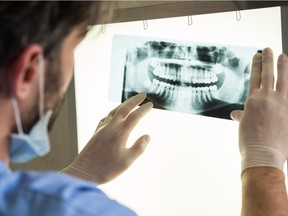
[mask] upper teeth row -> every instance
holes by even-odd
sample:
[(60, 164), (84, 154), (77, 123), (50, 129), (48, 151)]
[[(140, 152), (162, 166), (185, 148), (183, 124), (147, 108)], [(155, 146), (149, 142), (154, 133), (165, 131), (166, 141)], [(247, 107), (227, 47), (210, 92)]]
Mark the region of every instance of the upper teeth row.
[(197, 60), (198, 59), (175, 59), (171, 58), (173, 59), (156, 58), (154, 57), (150, 59), (150, 65), (154, 67), (156, 67), (160, 65), (167, 64), (176, 64), (180, 66), (184, 66), (188, 67), (190, 66), (201, 65), (203, 68), (208, 69), (209, 69), (215, 65), (215, 64), (205, 62)]
[(159, 66), (155, 68), (154, 67), (153, 74), (161, 78), (164, 78), (169, 80), (178, 81), (185, 83), (194, 83), (192, 84), (199, 83), (203, 83), (207, 84), (212, 83), (216, 83), (218, 80), (216, 73), (212, 71), (198, 70), (194, 70), (190, 67), (181, 67), (179, 71), (175, 71), (175, 69), (165, 66)]
[(183, 86), (179, 86), (164, 82), (160, 81), (156, 79), (153, 79), (153, 84), (154, 86), (158, 86), (162, 88), (168, 88), (172, 90), (178, 90), (183, 88), (188, 89), (192, 92), (213, 92), (217, 91), (217, 86), (215, 85), (203, 87), (195, 87), (189, 86), (187, 87)]

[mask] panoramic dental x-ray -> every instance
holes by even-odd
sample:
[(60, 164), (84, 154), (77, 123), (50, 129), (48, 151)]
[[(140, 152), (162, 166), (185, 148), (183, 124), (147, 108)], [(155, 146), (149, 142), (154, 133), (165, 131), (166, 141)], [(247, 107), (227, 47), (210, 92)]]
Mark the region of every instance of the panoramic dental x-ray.
[(259, 49), (250, 47), (213, 44), (206, 44), (187, 42), (179, 42), (164, 40), (153, 40), (144, 38), (119, 35), (114, 38), (114, 47), (121, 45), (123, 51), (117, 53), (117, 58), (123, 58), (122, 66), (123, 70), (123, 78), (122, 101), (140, 92), (146, 92), (149, 100), (153, 102), (155, 108), (194, 114), (198, 114), (229, 119), (230, 112), (235, 109), (243, 109), (248, 90), (248, 83), (250, 75), (250, 65), (252, 57)]

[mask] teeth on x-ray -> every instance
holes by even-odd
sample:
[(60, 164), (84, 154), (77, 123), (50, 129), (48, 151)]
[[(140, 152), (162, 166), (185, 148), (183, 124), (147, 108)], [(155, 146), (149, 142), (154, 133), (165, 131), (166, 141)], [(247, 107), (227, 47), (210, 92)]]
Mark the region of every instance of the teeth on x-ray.
[(218, 82), (217, 74), (223, 73), (222, 67), (215, 67), (215, 64), (208, 63), (197, 60), (191, 59), (188, 60), (184, 59), (176, 59), (158, 58), (152, 57), (150, 63), (150, 71), (154, 77), (152, 84), (150, 87), (150, 92), (154, 92), (154, 93), (168, 101), (172, 101), (172, 102), (181, 100), (189, 104), (204, 104), (212, 101), (212, 98), (218, 98), (218, 95), (216, 83)]
[(157, 95), (162, 96), (167, 99), (170, 100), (174, 101), (178, 98), (179, 99), (180, 98), (184, 99), (189, 102), (200, 103), (205, 103), (211, 101), (212, 101), (212, 97), (217, 98), (218, 96), (217, 86), (215, 85), (203, 87), (181, 86), (174, 85), (166, 82), (160, 81), (154, 78), (152, 83), (151, 90), (151, 91), (156, 93)]
[(172, 62), (168, 63), (168, 60), (159, 59), (159, 63), (155, 63), (155, 59), (153, 59), (150, 65), (154, 68), (152, 72), (154, 75), (167, 80), (173, 81), (177, 81), (183, 83), (191, 84), (204, 83), (206, 84), (215, 83), (218, 81), (217, 74), (223, 73), (223, 69), (222, 71), (221, 68), (213, 68), (213, 70), (211, 70), (211, 66), (200, 65), (197, 61), (198, 65), (194, 66), (191, 62), (183, 62), (177, 61), (177, 65), (173, 59)]
[(215, 109), (215, 104), (222, 104), (242, 102), (243, 94), (245, 90), (245, 84), (247, 80), (247, 69), (250, 63), (238, 56), (226, 47), (190, 45), (186, 45), (160, 41), (149, 41), (144, 43), (142, 47), (140, 46), (130, 48), (127, 52), (126, 61), (126, 86), (129, 91), (142, 92), (144, 91), (152, 95), (158, 104), (162, 105), (164, 109), (180, 111), (191, 113), (200, 113), (208, 110)]

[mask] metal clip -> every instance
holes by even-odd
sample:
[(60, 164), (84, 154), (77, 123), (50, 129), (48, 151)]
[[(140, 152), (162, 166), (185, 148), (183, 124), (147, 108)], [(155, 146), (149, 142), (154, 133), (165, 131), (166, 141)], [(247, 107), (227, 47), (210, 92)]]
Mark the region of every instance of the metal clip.
[(143, 29), (146, 30), (148, 29), (148, 24), (147, 20), (143, 20)]
[(101, 32), (104, 33), (106, 32), (106, 27), (103, 23), (103, 25), (101, 25)]
[(190, 27), (193, 23), (192, 16), (188, 16), (188, 24)]
[(236, 20), (239, 21), (241, 20), (241, 12), (240, 11), (236, 11)]

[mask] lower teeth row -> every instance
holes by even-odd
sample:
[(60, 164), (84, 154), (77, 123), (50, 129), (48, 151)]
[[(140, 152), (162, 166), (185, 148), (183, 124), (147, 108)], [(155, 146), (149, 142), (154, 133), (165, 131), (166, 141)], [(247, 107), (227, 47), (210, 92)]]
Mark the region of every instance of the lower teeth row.
[(210, 101), (212, 101), (212, 98), (218, 98), (218, 93), (216, 84), (209, 87), (197, 87), (187, 86), (189, 87), (183, 86), (178, 86), (163, 82), (156, 79), (153, 79), (152, 86), (150, 89), (150, 93), (155, 93), (160, 96), (163, 96), (164, 99), (167, 99), (173, 101), (184, 101), (188, 103), (204, 103)]
[(171, 88), (169, 89), (173, 90), (177, 88), (182, 88), (191, 89), (192, 92), (210, 92), (208, 91), (212, 92), (217, 91), (217, 87), (216, 85), (201, 87), (184, 86), (179, 86), (164, 82), (158, 80), (154, 78), (152, 83), (153, 83), (154, 86), (159, 86), (165, 88)]

